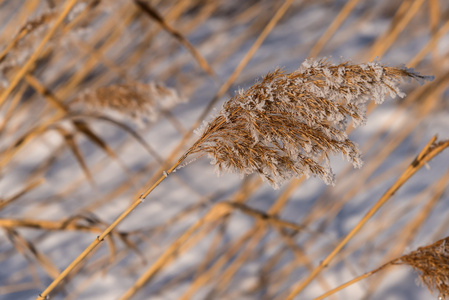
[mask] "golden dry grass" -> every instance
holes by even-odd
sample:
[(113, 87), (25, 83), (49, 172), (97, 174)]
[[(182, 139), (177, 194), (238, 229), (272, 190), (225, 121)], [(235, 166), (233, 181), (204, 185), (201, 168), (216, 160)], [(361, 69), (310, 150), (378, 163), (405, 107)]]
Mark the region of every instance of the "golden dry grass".
[[(390, 1), (144, 1), (0, 1), (0, 299), (32, 298), (49, 295), (57, 299), (109, 298), (126, 299), (170, 298), (191, 299), (334, 299), (382, 299), (406, 287), (403, 297), (429, 295), (426, 290), (414, 286), (414, 276), (442, 298), (447, 298), (447, 237), (449, 227), (446, 192), (449, 180), (445, 136), (433, 137), (437, 132), (446, 134), (448, 109), (449, 57), (447, 50), (449, 4), (442, 0)], [(420, 78), (415, 72), (398, 66), (404, 64), (436, 79), (423, 85), (399, 83), (407, 97), (390, 101), (379, 107), (368, 100), (382, 100), (387, 92), (402, 95), (396, 85), (403, 78)], [(392, 288), (387, 279), (407, 265), (417, 272)], [(218, 169), (242, 173), (244, 178), (225, 174), (217, 180), (207, 159), (197, 157), (209, 155)], [(365, 163), (361, 170), (334, 161), (336, 153), (359, 166), (361, 152)], [(305, 177), (308, 173), (333, 183), (335, 174), (335, 188)], [(192, 133), (205, 120), (209, 120), (198, 138)], [(297, 68), (309, 55), (316, 65)], [(262, 179), (280, 187), (275, 192)], [(342, 62), (338, 58), (341, 54), (352, 62)], [(221, 112), (212, 112), (224, 102)], [(369, 126), (353, 129), (366, 121)], [(326, 61), (316, 57), (333, 56)], [(135, 117), (146, 122), (135, 123)]]

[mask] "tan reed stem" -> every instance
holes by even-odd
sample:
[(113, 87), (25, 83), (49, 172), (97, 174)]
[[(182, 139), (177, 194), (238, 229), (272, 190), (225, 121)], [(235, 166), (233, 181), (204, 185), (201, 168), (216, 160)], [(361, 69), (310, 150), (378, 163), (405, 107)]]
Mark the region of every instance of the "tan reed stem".
[(12, 196), (6, 199), (0, 199), (0, 211), (5, 207), (18, 199), (33, 189), (45, 182), (45, 178), (39, 178), (39, 179), (29, 182), (23, 189)]
[(143, 193), (107, 228), (76, 258), (72, 262), (65, 270), (61, 272), (57, 278), (35, 299), (37, 300), (41, 300), (46, 298), (49, 294), (70, 272), (92, 252), (109, 234), (112, 230), (132, 212), (137, 206), (141, 204), (144, 200), (161, 182), (167, 178), (169, 174), (179, 166), (185, 159), (202, 141), (200, 138), (189, 150), (182, 155), (180, 159), (169, 169), (166, 172), (164, 171), (162, 176), (150, 187)]
[(40, 300), (45, 299), (54, 288), (82, 261), (105, 239), (114, 228), (134, 210), (138, 205), (142, 203), (147, 196), (171, 173), (184, 159), (186, 155), (185, 154), (182, 158), (165, 173), (135, 201), (106, 229), (74, 260), (70, 264), (66, 269), (59, 274), (54, 280), (35, 300)]
[(425, 1), (423, 0), (415, 0), (407, 9), (395, 25), (391, 29), (386, 35), (377, 40), (373, 46), (372, 45), (371, 51), (369, 57), (372, 59), (383, 56), (392, 45), (397, 38), (399, 34), (403, 31), (412, 19), (414, 15), (416, 15), (420, 10), (420, 8)]
[(307, 228), (304, 226), (296, 224), (292, 222), (286, 221), (276, 216), (269, 213), (255, 209), (252, 208), (244, 204), (235, 202), (224, 202), (222, 203), (234, 209), (237, 209), (244, 213), (257, 219), (282, 228), (288, 228), (297, 231), (303, 231), (303, 230), (307, 231)]
[(334, 34), (340, 27), (350, 14), (356, 6), (359, 0), (349, 0), (341, 10), (326, 31), (315, 44), (309, 53), (308, 57), (317, 57), (323, 48), (327, 41), (329, 41)]
[(394, 260), (389, 262), (376, 269), (361, 275), (337, 287), (333, 289), (318, 297), (314, 298), (314, 300), (320, 300), (328, 297), (334, 294), (339, 291), (344, 289), (349, 286), (370, 276), (376, 273), (393, 264), (397, 259)]
[(92, 232), (102, 232), (102, 229), (98, 227), (87, 226), (85, 225), (81, 225), (74, 223), (69, 220), (53, 221), (44, 220), (28, 219), (18, 219), (0, 218), (0, 227), (9, 228), (15, 228), (19, 227), (30, 228), (45, 230), (72, 230)]
[(144, 12), (159, 23), (161, 27), (162, 27), (181, 43), (192, 55), (198, 63), (203, 70), (214, 79), (218, 79), (213, 69), (209, 64), (205, 58), (196, 49), (181, 33), (172, 26), (161, 16), (157, 10), (148, 3), (144, 1), (140, 0), (134, 0), (134, 3)]
[(362, 228), (377, 211), (396, 193), (398, 189), (420, 169), (424, 165), (430, 160), (442, 151), (449, 146), (449, 140), (435, 145), (436, 137), (435, 135), (428, 143), (404, 172), (390, 188), (375, 204), (358, 223), (334, 249), (309, 275), (305, 280), (292, 288), (286, 300), (293, 300), (296, 295), (297, 295), (313, 281), (317, 276), (335, 257), (343, 248)]
[(186, 242), (191, 235), (205, 223), (216, 220), (226, 214), (230, 211), (230, 207), (226, 205), (219, 203), (212, 208), (204, 217), (199, 220), (194, 224), (179, 237), (151, 266), (134, 284), (119, 300), (125, 300), (129, 299), (139, 290), (144, 286), (146, 282), (158, 272), (181, 246)]

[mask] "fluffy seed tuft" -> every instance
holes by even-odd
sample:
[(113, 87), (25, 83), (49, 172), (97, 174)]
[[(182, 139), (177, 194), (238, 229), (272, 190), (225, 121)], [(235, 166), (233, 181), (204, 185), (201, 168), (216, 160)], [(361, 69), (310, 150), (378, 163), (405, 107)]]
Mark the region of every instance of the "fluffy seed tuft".
[(430, 292), (437, 291), (439, 294), (439, 299), (449, 299), (449, 236), (428, 246), (422, 247), (408, 254), (401, 257), (396, 264), (405, 264), (410, 266), (418, 273), (420, 281), (428, 288)]
[(317, 176), (327, 184), (334, 184), (334, 176), (329, 161), (329, 155), (340, 153), (357, 168), (363, 164), (356, 144), (350, 140), (345, 132), (350, 120), (356, 126), (365, 124), (366, 103), (372, 99), (377, 103), (382, 103), (387, 97), (406, 96), (397, 86), (403, 78), (426, 80), (431, 79), (404, 68), (387, 67), (376, 61), (360, 65), (347, 63), (336, 65), (324, 60), (306, 60), (297, 70), (289, 74), (279, 69), (271, 73), (245, 91), (241, 91), (225, 103), (217, 116), (196, 132), (200, 134), (200, 140), (189, 150), (189, 154), (198, 153), (209, 155), (219, 174), (223, 171), (238, 172), (243, 176), (257, 172), (276, 188), (284, 181), (296, 176)]
[(168, 110), (177, 104), (184, 101), (175, 90), (156, 83), (152, 82), (148, 84), (138, 83), (113, 85), (105, 87), (101, 87), (94, 90), (87, 90), (82, 93), (69, 104), (73, 111), (90, 112), (96, 112), (100, 111), (104, 113), (110, 110), (139, 119), (146, 118), (151, 121), (155, 121), (161, 112)]

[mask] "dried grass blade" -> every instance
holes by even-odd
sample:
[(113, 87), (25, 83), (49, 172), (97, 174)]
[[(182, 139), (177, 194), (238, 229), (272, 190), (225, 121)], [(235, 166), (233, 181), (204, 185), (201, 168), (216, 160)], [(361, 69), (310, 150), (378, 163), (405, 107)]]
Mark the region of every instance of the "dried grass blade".
[(392, 265), (393, 263), (394, 262), (389, 262), (372, 271), (368, 272), (353, 279), (329, 291), (318, 297), (314, 298), (314, 300), (320, 300), (328, 297), (336, 293), (337, 292), (342, 290), (370, 276), (379, 272), (387, 267)]
[[(425, 1), (426, 0), (414, 0), (410, 6), (400, 18), (397, 22), (392, 24), (392, 26), (387, 34), (381, 38), (376, 41), (371, 50), (370, 59), (374, 59), (376, 57), (382, 57), (385, 53), (391, 46), (397, 38), (399, 34), (403, 31), (414, 16), (418, 13), (420, 8)], [(405, 4), (407, 2), (402, 2)]]
[(95, 144), (99, 147), (109, 156), (117, 162), (122, 168), (129, 177), (130, 173), (128, 169), (123, 163), (113, 150), (96, 134), (91, 130), (88, 124), (83, 121), (79, 120), (74, 120), (73, 123), (78, 131), (82, 133), (88, 138)]
[(37, 137), (43, 134), (48, 130), (49, 130), (51, 126), (55, 124), (56, 122), (61, 120), (61, 115), (56, 115), (46, 120), (17, 139), (11, 146), (1, 157), (0, 164), (0, 168), (4, 167), (14, 156), (17, 152), (24, 148), (27, 144), (33, 140), (33, 138)]
[(162, 164), (163, 160), (161, 156), (154, 149), (134, 130), (129, 126), (124, 123), (105, 116), (96, 116), (93, 118), (106, 121), (120, 128), (128, 133), (133, 137), (135, 138), (137, 142), (141, 144), (144, 149), (157, 161), (161, 164)]
[(30, 181), (23, 189), (12, 196), (6, 199), (1, 199), (0, 204), (0, 211), (5, 207), (10, 204), (12, 203), (24, 195), (40, 185), (45, 182), (45, 178), (41, 178)]
[(0, 226), (7, 228), (15, 228), (20, 227), (37, 229), (50, 231), (57, 230), (71, 230), (93, 232), (98, 232), (102, 229), (93, 227), (81, 225), (72, 222), (68, 223), (66, 220), (58, 221), (39, 220), (31, 219), (5, 219), (1, 218), (0, 221)]
[(213, 222), (220, 218), (229, 213), (229, 207), (225, 205), (217, 204), (203, 217), (194, 224), (179, 237), (175, 242), (170, 245), (158, 259), (135, 283), (120, 299), (123, 300), (128, 299), (144, 286), (146, 282), (152, 278), (160, 269), (163, 266), (170, 260), (175, 252), (200, 228), (206, 223)]
[(235, 209), (237, 209), (246, 214), (252, 216), (261, 221), (272, 225), (291, 229), (295, 231), (303, 231), (308, 229), (303, 226), (287, 221), (275, 216), (268, 214), (263, 211), (258, 210), (250, 207), (246, 205), (240, 203), (226, 202), (222, 202)]
[(166, 22), (165, 20), (154, 7), (151, 6), (148, 2), (140, 0), (133, 0), (139, 8), (149, 16), (156, 21), (168, 32), (184, 46), (192, 55), (197, 61), (201, 67), (207, 74), (216, 79), (218, 78), (212, 68), (207, 61), (199, 52), (181, 33)]
[(33, 257), (46, 272), (51, 278), (56, 278), (59, 273), (58, 269), (47, 257), (37, 250), (37, 248), (30, 242), (23, 237), (15, 230), (11, 228), (5, 228), (6, 232), (12, 243), (18, 250), (21, 253), (25, 256), (27, 256), (27, 253)]
[(34, 76), (30, 74), (26, 74), (25, 79), (27, 82), (29, 84), (40, 94), (52, 105), (62, 113), (67, 113), (68, 111), (65, 105), (47, 88)]
[(334, 34), (340, 27), (354, 9), (359, 1), (360, 0), (351, 0), (347, 1), (345, 5), (340, 11), (333, 21), (329, 26), (324, 34), (322, 34), (320, 38), (309, 52), (308, 57), (317, 57), (326, 43)]
[(94, 188), (96, 185), (92, 175), (89, 169), (82, 153), (78, 146), (72, 133), (69, 132), (63, 128), (58, 126), (54, 128), (60, 133), (63, 138), (65, 143), (67, 146), (72, 152), (84, 173), (86, 177)]

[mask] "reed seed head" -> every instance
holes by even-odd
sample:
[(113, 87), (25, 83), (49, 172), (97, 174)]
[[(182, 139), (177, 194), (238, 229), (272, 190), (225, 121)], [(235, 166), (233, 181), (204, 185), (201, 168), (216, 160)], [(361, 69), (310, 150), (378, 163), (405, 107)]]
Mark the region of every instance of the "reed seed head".
[(306, 60), (297, 71), (287, 73), (279, 69), (271, 73), (245, 91), (241, 91), (225, 103), (217, 116), (211, 122), (206, 122), (198, 132), (200, 139), (189, 151), (193, 153), (209, 154), (218, 173), (225, 171), (238, 172), (243, 176), (257, 172), (276, 188), (284, 181), (296, 176), (317, 176), (327, 184), (334, 184), (334, 176), (329, 161), (329, 155), (340, 153), (357, 168), (363, 164), (357, 145), (349, 139), (345, 131), (351, 119), (355, 127), (365, 123), (366, 115), (366, 104), (371, 98), (377, 103), (382, 103), (388, 95), (404, 97), (398, 86), (403, 78), (411, 78), (423, 80), (431, 79), (404, 68), (387, 67), (376, 61), (364, 64), (343, 63), (336, 65), (322, 58), (322, 60)]
[(111, 85), (106, 87), (101, 87), (94, 90), (90, 89), (84, 91), (70, 103), (70, 107), (73, 111), (90, 112), (99, 112), (105, 113), (112, 111), (127, 115), (136, 118), (146, 118), (151, 121), (155, 121), (161, 112), (170, 109), (179, 103), (184, 101), (175, 90), (153, 82), (148, 84), (138, 83)]
[(399, 258), (397, 264), (405, 264), (410, 266), (418, 273), (420, 281), (428, 288), (430, 292), (437, 291), (439, 294), (439, 299), (449, 299), (449, 236), (428, 246), (422, 247), (410, 253)]

